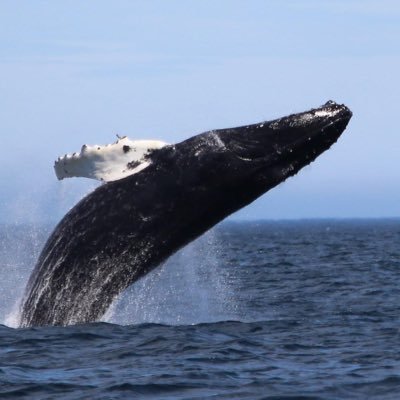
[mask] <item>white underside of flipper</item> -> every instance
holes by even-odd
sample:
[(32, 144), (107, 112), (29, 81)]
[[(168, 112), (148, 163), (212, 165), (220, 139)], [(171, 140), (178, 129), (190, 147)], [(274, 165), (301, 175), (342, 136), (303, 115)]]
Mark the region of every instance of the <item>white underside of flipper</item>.
[(150, 165), (150, 161), (147, 158), (151, 151), (161, 148), (169, 144), (161, 141), (151, 140), (131, 140), (126, 136), (118, 139), (115, 143), (106, 145), (95, 145), (93, 146), (83, 145), (80, 153), (67, 154), (63, 157), (59, 157), (55, 162), (54, 167), (57, 178), (60, 180), (71, 177), (84, 177), (107, 182), (117, 180), (139, 172)]

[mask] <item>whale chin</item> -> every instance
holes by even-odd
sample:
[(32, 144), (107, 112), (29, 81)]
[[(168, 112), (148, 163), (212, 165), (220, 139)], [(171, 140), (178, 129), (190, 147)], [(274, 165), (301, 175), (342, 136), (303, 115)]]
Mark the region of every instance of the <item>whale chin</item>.
[[(234, 212), (245, 206), (313, 161), (336, 142), (345, 129), (353, 113), (346, 107), (330, 101), (321, 107), (275, 120), (234, 128), (208, 131), (171, 146), (157, 140), (155, 147), (145, 146), (142, 154), (145, 168), (99, 187), (83, 199), (65, 215), (48, 239), (28, 282), (22, 307), (21, 326), (64, 325), (96, 321), (103, 316), (114, 299), (127, 287), (156, 267), (179, 249)], [(104, 169), (96, 169), (88, 162), (83, 169), (78, 167), (71, 176), (83, 176)], [(124, 165), (126, 152), (118, 150), (116, 164)]]

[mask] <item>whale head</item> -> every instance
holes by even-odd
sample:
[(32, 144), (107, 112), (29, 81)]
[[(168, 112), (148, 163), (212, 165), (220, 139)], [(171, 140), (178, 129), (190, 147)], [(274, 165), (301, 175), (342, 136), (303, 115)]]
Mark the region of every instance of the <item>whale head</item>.
[(305, 112), (294, 114), (278, 119), (240, 127), (211, 131), (195, 136), (175, 145), (155, 151), (152, 157), (159, 169), (164, 168), (168, 171), (176, 171), (172, 174), (181, 180), (181, 187), (190, 188), (191, 192), (196, 194), (195, 206), (200, 214), (202, 210), (210, 218), (214, 211), (218, 220), (248, 204), (267, 191), (297, 173), (300, 169), (309, 164), (336, 142), (346, 127), (352, 115), (351, 111), (344, 105), (330, 101), (322, 106)]

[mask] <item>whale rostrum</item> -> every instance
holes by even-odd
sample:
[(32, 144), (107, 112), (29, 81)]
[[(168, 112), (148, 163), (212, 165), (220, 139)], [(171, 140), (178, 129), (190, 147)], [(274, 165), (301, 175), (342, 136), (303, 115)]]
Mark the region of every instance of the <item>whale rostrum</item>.
[(128, 158), (121, 158), (124, 142), (115, 147), (117, 164), (111, 175), (103, 174), (112, 162), (105, 157), (98, 168), (90, 157), (82, 162), (82, 154), (75, 157), (75, 170), (65, 172), (60, 172), (59, 178), (67, 176), (87, 176), (111, 181), (102, 185), (85, 197), (64, 216), (46, 242), (29, 280), (22, 305), (20, 326), (61, 325), (91, 322), (100, 319), (113, 301), (124, 289), (156, 267), (179, 249), (234, 212), (245, 206), (313, 161), (335, 143), (345, 129), (352, 115), (346, 106), (329, 101), (321, 107), (278, 119), (240, 127), (208, 131), (173, 145), (158, 141), (153, 147), (146, 144), (134, 167), (139, 169), (125, 176), (120, 176)]

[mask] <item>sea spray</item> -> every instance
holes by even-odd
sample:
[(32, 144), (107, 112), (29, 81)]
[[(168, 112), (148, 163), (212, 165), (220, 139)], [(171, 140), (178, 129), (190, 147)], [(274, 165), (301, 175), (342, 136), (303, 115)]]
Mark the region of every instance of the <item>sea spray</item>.
[(37, 186), (33, 184), (25, 189), (20, 195), (11, 202), (6, 204), (8, 220), (0, 226), (0, 276), (2, 284), (0, 286), (0, 324), (15, 327), (19, 326), (20, 307), (26, 285), (32, 270), (38, 258), (46, 240), (57, 222), (78, 200), (98, 186), (98, 182), (90, 181), (85, 182), (77, 181), (68, 182), (51, 182)]
[(218, 236), (218, 229), (213, 229), (175, 254), (161, 266), (128, 288), (112, 306), (103, 320), (124, 325), (142, 323), (159, 323), (171, 325), (180, 325), (238, 319), (238, 304), (235, 300), (235, 294), (230, 282), (228, 270), (221, 268), (221, 261), (220, 254), (223, 249)]
[(60, 220), (65, 214), (68, 211), (80, 200), (102, 184), (97, 181), (86, 179), (72, 179), (70, 180), (64, 180), (60, 182), (56, 182), (57, 188), (56, 192), (55, 204), (56, 206), (54, 211), (58, 218), (56, 219)]
[(0, 287), (0, 323), (14, 327), (18, 326), (19, 320), (20, 304), (24, 291), (27, 282), (40, 250), (49, 232), (48, 226), (39, 226), (35, 224), (8, 224), (1, 226), (0, 247), (1, 279), (2, 283)]
[(19, 323), (20, 305), (26, 284), (46, 238), (51, 230), (51, 223), (44, 223), (46, 212), (46, 200), (52, 191), (51, 185), (38, 187), (33, 182), (11, 201), (5, 205), (7, 218), (1, 226), (0, 241), (0, 270), (2, 284), (0, 288), (0, 322), (8, 326), (16, 327)]
[[(235, 299), (234, 291), (230, 284), (227, 270), (220, 268), (221, 256), (223, 249), (219, 239), (218, 228), (210, 231), (177, 253), (150, 274), (137, 282), (118, 298), (102, 320), (126, 325), (145, 322), (154, 322), (175, 325), (238, 319), (238, 303)], [(50, 184), (41, 191), (33, 190), (31, 196), (20, 196), (9, 208), (9, 216), (15, 222), (2, 226), (0, 238), (0, 256), (2, 284), (0, 288), (0, 323), (14, 327), (19, 325), (20, 305), (28, 279), (46, 240), (54, 227), (57, 219), (65, 213), (81, 198), (99, 185), (93, 181), (84, 182), (71, 180)], [(47, 217), (51, 222), (45, 222)]]

